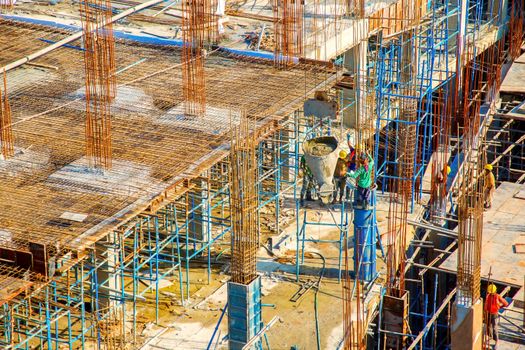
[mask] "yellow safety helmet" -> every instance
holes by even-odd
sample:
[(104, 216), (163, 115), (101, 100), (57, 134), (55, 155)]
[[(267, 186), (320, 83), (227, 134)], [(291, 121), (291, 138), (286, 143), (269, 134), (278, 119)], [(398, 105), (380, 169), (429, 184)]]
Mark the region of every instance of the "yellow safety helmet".
[(496, 293), (497, 292), (497, 288), (496, 285), (492, 284), (490, 284), (487, 289), (487, 292), (490, 294)]
[(491, 171), (493, 170), (493, 166), (490, 164), (486, 164), (484, 168), (487, 170)]
[(339, 157), (342, 159), (346, 159), (347, 155), (348, 155), (346, 151), (345, 150), (341, 150), (339, 153)]
[(447, 166), (446, 170), (446, 174), (449, 175), (451, 171), (451, 170), (450, 166)]

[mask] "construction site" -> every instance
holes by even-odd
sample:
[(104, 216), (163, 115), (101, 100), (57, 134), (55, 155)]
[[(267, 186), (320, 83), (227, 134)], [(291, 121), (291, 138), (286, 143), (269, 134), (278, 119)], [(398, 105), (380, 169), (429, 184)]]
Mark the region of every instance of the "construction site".
[(0, 349), (66, 349), (397, 350), (525, 350), (525, 1), (519, 0), (0, 0)]

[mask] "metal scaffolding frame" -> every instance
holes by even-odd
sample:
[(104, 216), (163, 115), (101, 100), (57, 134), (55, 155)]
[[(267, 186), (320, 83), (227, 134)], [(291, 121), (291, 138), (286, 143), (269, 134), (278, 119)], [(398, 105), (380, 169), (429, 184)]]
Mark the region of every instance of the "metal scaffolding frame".
[[(433, 152), (438, 151), (433, 140), (442, 125), (435, 122), (448, 106), (443, 107), (443, 101), (453, 104), (455, 99), (449, 99), (448, 95), (457, 91), (456, 83), (464, 68), (474, 57), (481, 55), (481, 61), (473, 64), (476, 74), (470, 71), (464, 81), (466, 92), (470, 99), (477, 101), (481, 100), (480, 93), (492, 96), (499, 86), (502, 60), (491, 54), (499, 48), (503, 50), (504, 35), (499, 32), (495, 37), (496, 43), (476, 49), (476, 41), (484, 30), (488, 31), (498, 21), (481, 15), (486, 12), (482, 1), (469, 1), (465, 40), (466, 45), (471, 48), (470, 53), (457, 58), (457, 43), (460, 39), (460, 27), (454, 26), (452, 18), (460, 15), (461, 2), (451, 3), (443, 1), (431, 1), (426, 15), (417, 27), (415, 35), (409, 37), (412, 46), (417, 48), (417, 69), (416, 78), (417, 92), (414, 97), (402, 94), (402, 48), (405, 43), (402, 35), (383, 38), (380, 32), (377, 37), (378, 57), (377, 112), (375, 157), (377, 162), (377, 177), (383, 191), (392, 191), (391, 180), (411, 180), (412, 190), (412, 209), (415, 201), (421, 199), (423, 174)], [(378, 333), (393, 335), (410, 339), (410, 349), (433, 349), (446, 343), (447, 339), (439, 340), (437, 331), (449, 326), (446, 316), (440, 316), (444, 310), (450, 310), (450, 303), (455, 294), (455, 290), (443, 298), (448, 291), (437, 292), (437, 286), (433, 293), (428, 291), (438, 285), (438, 276), (424, 278), (425, 270), (424, 265), (417, 267), (424, 272), (415, 279), (406, 279), (411, 285), (412, 300), (408, 312), (411, 328), (410, 334), (395, 334), (385, 329), (378, 328)], [(399, 178), (396, 170), (399, 153), (399, 139), (396, 134), (407, 121), (401, 119), (399, 99), (417, 99), (417, 118), (415, 122), (418, 143), (414, 155), (414, 169), (412, 178)], [(459, 164), (452, 165), (455, 180), (463, 159), (458, 159)], [(413, 260), (409, 259), (406, 271), (414, 268)], [(418, 251), (418, 243), (412, 243), (412, 247)], [(456, 245), (450, 245), (446, 250), (452, 249)], [(382, 314), (383, 302), (378, 315)], [(378, 349), (383, 345), (380, 339)], [(452, 206), (452, 210), (457, 210), (457, 206)], [(480, 113), (479, 108), (475, 113)]]
[[(393, 181), (406, 180), (411, 183), (411, 209), (415, 208), (413, 202), (422, 196), (422, 179), (432, 153), (433, 121), (433, 101), (435, 93), (453, 79), (455, 58), (453, 42), (459, 30), (451, 25), (451, 19), (459, 14), (459, 4), (437, 0), (429, 3), (429, 9), (426, 15), (417, 26), (414, 35), (387, 37), (377, 35), (378, 58), (377, 63), (378, 79), (376, 87), (377, 100), (376, 113), (375, 156), (377, 167), (377, 181), (382, 192), (392, 191)], [(413, 155), (414, 163), (411, 178), (399, 177), (398, 164), (401, 154), (401, 145), (398, 136), (401, 130), (410, 126), (415, 128), (415, 139), (418, 140)], [(401, 74), (407, 68), (402, 65), (402, 47), (413, 47), (416, 57), (414, 83), (415, 95), (407, 95)], [(417, 116), (415, 120), (404, 120), (401, 112), (400, 100), (414, 100), (417, 105)]]
[[(213, 166), (198, 179), (186, 182), (181, 195), (153, 210), (143, 212), (117, 231), (112, 232), (90, 249), (88, 254), (82, 256), (68, 255), (69, 259), (60, 262), (55, 277), (35, 290), (19, 295), (3, 305), (0, 311), (0, 327), (6, 331), (0, 340), (0, 346), (16, 349), (28, 349), (37, 344), (43, 347), (56, 348), (61, 344), (71, 347), (94, 342), (108, 346), (136, 342), (138, 309), (144, 301), (153, 304), (156, 322), (165, 298), (159, 292), (159, 282), (168, 277), (174, 277), (178, 283), (177, 295), (183, 305), (187, 304), (191, 294), (191, 262), (198, 260), (206, 264), (208, 283), (211, 277), (213, 245), (224, 243), (224, 239), (231, 231), (229, 210), (228, 157)], [(284, 192), (296, 187), (296, 164), (290, 156), (289, 150), (294, 148), (295, 136), (287, 126), (294, 124), (294, 118), (290, 118), (274, 133), (263, 138), (258, 148), (259, 159), (271, 159), (272, 167), (262, 161), (258, 163), (260, 170), (257, 184), (260, 192), (258, 211), (265, 206), (273, 206), (275, 210), (275, 223), (279, 225), (280, 201)], [(282, 180), (282, 172), (290, 172), (288, 179)], [(131, 329), (130, 335), (124, 332), (124, 323)], [(104, 332), (111, 324), (112, 332)]]

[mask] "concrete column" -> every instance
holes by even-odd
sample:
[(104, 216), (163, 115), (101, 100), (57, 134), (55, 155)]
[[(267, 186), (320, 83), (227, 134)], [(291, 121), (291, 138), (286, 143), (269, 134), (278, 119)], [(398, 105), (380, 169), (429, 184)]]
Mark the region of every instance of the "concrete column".
[(120, 275), (115, 271), (119, 261), (119, 249), (118, 242), (115, 242), (115, 236), (110, 234), (95, 244), (95, 252), (97, 261), (104, 261), (101, 267), (98, 268), (96, 274), (98, 286), (98, 308), (101, 310), (114, 310), (121, 298), (121, 290)]
[(451, 341), (452, 349), (457, 350), (482, 350), (483, 335), (482, 331), (483, 321), (483, 303), (480, 298), (473, 306), (468, 307), (455, 303), (452, 310), (451, 337)]
[[(233, 282), (228, 282), (228, 316), (229, 350), (239, 350), (244, 349), (248, 342), (257, 335), (263, 326), (262, 316), (261, 291), (261, 279), (259, 275), (258, 277), (247, 285)], [(259, 349), (260, 343), (256, 342), (248, 350), (254, 350)]]
[(190, 238), (194, 238), (200, 241), (207, 241), (207, 236), (205, 228), (205, 224), (203, 222), (203, 212), (206, 208), (204, 207), (207, 205), (205, 200), (206, 196), (205, 190), (206, 182), (201, 180), (195, 180), (199, 182), (197, 187), (195, 191), (190, 192), (188, 197), (189, 203), (188, 207), (191, 212), (189, 219), (189, 225), (188, 229)]
[(400, 298), (392, 296), (385, 295), (383, 300), (382, 329), (392, 332), (393, 333), (386, 333), (384, 340), (383, 348), (395, 350), (400, 350), (406, 348), (407, 337), (399, 334), (408, 334), (409, 294), (405, 291)]
[(362, 41), (355, 46), (347, 51), (345, 54), (344, 67), (353, 75), (353, 88), (344, 88), (343, 91), (344, 101), (345, 105), (352, 101), (356, 101), (352, 105), (344, 110), (343, 115), (343, 122), (345, 127), (352, 128), (356, 128), (361, 123), (365, 121), (361, 119), (366, 115), (365, 107), (366, 109), (366, 84), (366, 70), (368, 45), (367, 41)]

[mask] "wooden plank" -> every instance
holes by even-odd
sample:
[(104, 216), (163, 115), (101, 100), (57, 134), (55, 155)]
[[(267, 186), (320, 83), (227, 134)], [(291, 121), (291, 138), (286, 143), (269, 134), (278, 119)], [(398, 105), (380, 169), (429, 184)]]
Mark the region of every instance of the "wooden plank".
[(517, 243), (514, 245), (515, 253), (518, 254), (525, 254), (525, 243)]

